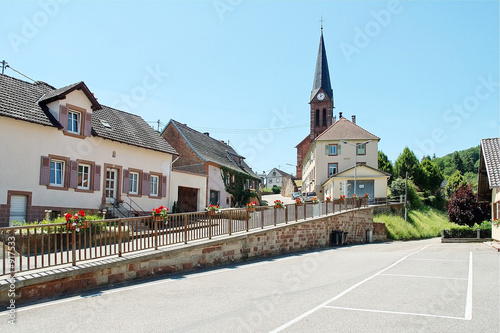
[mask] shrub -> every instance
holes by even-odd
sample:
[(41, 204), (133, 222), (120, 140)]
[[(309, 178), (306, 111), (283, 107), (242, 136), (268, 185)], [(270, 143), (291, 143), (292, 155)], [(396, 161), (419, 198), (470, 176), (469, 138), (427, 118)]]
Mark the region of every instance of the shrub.
[(476, 197), (470, 185), (462, 185), (452, 193), (448, 206), (448, 215), (450, 221), (459, 224), (463, 224), (471, 226), (488, 218), (489, 220), (488, 211), (485, 207), (481, 207), (476, 201)]
[[(421, 208), (423, 204), (416, 190), (414, 183), (410, 180), (408, 180), (408, 201), (410, 208), (415, 209)], [(391, 197), (394, 199), (399, 199), (400, 195), (405, 195), (405, 191), (406, 181), (402, 178), (397, 178), (391, 185)]]
[(274, 194), (278, 194), (281, 193), (281, 187), (275, 185), (272, 187), (272, 191)]

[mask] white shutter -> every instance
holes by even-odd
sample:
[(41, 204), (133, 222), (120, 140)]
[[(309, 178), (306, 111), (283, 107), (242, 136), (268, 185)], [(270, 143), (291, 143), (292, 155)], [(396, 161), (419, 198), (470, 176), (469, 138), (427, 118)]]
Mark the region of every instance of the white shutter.
[(10, 212), (9, 221), (9, 226), (13, 220), (17, 221), (22, 222), (26, 220), (27, 200), (27, 196), (23, 195), (12, 195), (11, 198)]

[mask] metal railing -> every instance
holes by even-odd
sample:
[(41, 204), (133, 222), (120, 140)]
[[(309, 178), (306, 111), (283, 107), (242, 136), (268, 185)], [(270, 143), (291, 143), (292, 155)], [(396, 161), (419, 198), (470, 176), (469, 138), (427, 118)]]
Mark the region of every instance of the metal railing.
[(113, 256), (121, 257), (123, 254), (175, 244), (187, 244), (188, 242), (247, 231), (332, 214), (336, 212), (369, 206), (368, 200), (363, 198), (356, 200), (349, 198), (344, 200), (325, 201), (319, 204), (308, 203), (300, 205), (292, 204), (279, 208), (261, 206), (252, 211), (245, 209), (231, 209), (223, 210), (218, 214), (204, 212), (169, 214), (166, 221), (159, 221), (150, 216), (111, 219), (96, 221), (88, 221), (88, 227), (77, 230), (69, 230), (66, 223), (52, 224), (42, 224), (4, 228), (0, 228), (1, 255), (0, 276), (14, 273), (67, 264), (76, 265), (77, 262)]

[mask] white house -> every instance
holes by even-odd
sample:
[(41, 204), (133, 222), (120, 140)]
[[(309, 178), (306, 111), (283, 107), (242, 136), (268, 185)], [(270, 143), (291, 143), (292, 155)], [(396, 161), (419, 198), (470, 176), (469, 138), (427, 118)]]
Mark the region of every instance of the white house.
[(315, 138), (305, 156), (302, 166), (303, 173), (302, 186), (302, 192), (308, 192), (315, 191), (320, 199), (330, 196), (337, 199), (340, 195), (352, 196), (355, 192), (359, 197), (367, 194), (372, 198), (386, 199), (387, 195), (387, 182), (390, 175), (378, 169), (378, 143), (380, 138), (362, 128), (355, 123), (355, 117), (350, 121), (340, 115), (339, 120), (334, 123), (323, 132)]
[(168, 190), (171, 174), (172, 158), (178, 153), (139, 116), (101, 105), (83, 81), (57, 90), (44, 82), (29, 83), (6, 75), (0, 75), (0, 152), (3, 157), (0, 162), (0, 226), (8, 226), (11, 220), (31, 221), (44, 218), (46, 210), (51, 210), (55, 215), (82, 209), (96, 211), (105, 208), (119, 215), (150, 213), (151, 209), (160, 205), (169, 205)]
[(276, 185), (276, 186), (281, 187), (283, 183), (283, 179), (286, 178), (293, 178), (293, 176), (283, 171), (276, 168), (273, 168), (266, 176), (266, 186), (270, 188), (271, 188)]

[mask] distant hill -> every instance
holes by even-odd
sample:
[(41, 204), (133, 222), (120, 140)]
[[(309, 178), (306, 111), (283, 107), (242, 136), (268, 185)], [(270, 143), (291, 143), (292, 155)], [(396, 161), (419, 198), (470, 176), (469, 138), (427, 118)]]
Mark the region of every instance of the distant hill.
[(442, 157), (436, 157), (432, 159), (440, 168), (442, 172), (446, 179), (452, 175), (457, 169), (461, 172), (472, 185), (474, 189), (477, 188), (477, 183), (480, 149), (480, 145), (464, 150), (454, 152), (446, 155)]

